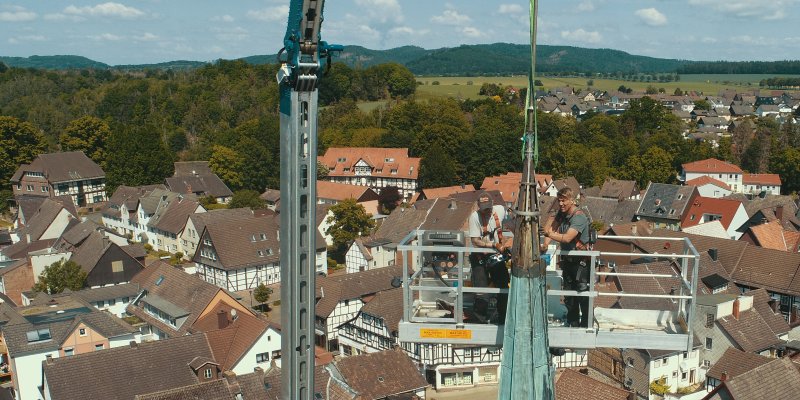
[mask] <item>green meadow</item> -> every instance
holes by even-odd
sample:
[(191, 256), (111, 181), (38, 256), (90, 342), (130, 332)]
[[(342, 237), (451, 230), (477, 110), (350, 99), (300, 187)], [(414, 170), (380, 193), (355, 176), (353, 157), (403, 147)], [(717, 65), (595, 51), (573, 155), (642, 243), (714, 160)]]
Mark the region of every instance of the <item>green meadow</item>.
[[(746, 90), (759, 88), (759, 82), (763, 79), (777, 76), (775, 75), (755, 75), (751, 74), (733, 75), (717, 74), (715, 75), (681, 75), (679, 81), (667, 82), (654, 81), (650, 82), (619, 80), (615, 79), (576, 77), (542, 77), (538, 78), (544, 85), (542, 89), (547, 90), (557, 87), (570, 86), (584, 91), (588, 89), (608, 91), (617, 89), (623, 85), (636, 91), (644, 92), (651, 85), (659, 89), (663, 88), (666, 94), (673, 94), (678, 87), (683, 91), (693, 91), (709, 95), (715, 95), (725, 89)], [(443, 96), (467, 99), (477, 99), (481, 97), (478, 93), (483, 83), (491, 83), (503, 86), (527, 87), (528, 81), (527, 77), (522, 75), (505, 77), (417, 77), (417, 98), (439, 97)], [(588, 86), (590, 79), (592, 85)]]

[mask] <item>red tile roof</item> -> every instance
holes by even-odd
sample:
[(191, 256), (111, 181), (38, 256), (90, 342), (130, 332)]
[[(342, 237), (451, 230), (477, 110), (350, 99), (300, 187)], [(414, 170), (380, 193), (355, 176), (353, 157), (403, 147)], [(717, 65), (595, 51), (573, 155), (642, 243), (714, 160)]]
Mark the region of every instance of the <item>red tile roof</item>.
[(781, 186), (781, 181), (780, 176), (777, 174), (744, 174), (742, 178), (743, 184), (756, 185), (768, 185)]
[(581, 373), (570, 369), (565, 369), (561, 373), (556, 382), (556, 400), (627, 400), (631, 393), (621, 388), (615, 387), (599, 381)]
[[(497, 190), (502, 194), (504, 202), (512, 204), (516, 203), (522, 177), (522, 172), (509, 172), (503, 175), (486, 177), (481, 185), (481, 189), (486, 190)], [(552, 175), (542, 174), (538, 174), (535, 176), (539, 192), (542, 193), (552, 184), (553, 180)]]
[(712, 158), (683, 164), (682, 166), (685, 172), (690, 173), (732, 173), (743, 174), (742, 169), (735, 165), (728, 162)]
[(775, 220), (768, 223), (750, 226), (750, 231), (757, 241), (757, 244), (764, 248), (767, 248), (786, 251), (791, 248), (793, 252), (796, 248), (796, 235), (792, 235), (791, 242), (788, 239), (784, 233), (790, 233), (785, 231), (779, 220)]
[(702, 176), (697, 178), (689, 180), (684, 183), (687, 185), (695, 186), (699, 187), (707, 184), (711, 184), (728, 190), (732, 190), (729, 185), (719, 180), (712, 178), (708, 176)]
[[(349, 147), (347, 148), (329, 148), (324, 155), (319, 156), (319, 161), (329, 168), (329, 176), (355, 176), (355, 166), (360, 160), (364, 160), (372, 169), (371, 176), (394, 178), (417, 179), (421, 158), (409, 157), (407, 148), (381, 148)], [(350, 169), (345, 172), (345, 168)], [(393, 174), (392, 170), (397, 170)]]
[(371, 200), (378, 200), (378, 195), (370, 187), (325, 181), (317, 181), (317, 197), (321, 199), (327, 199), (341, 201), (348, 199), (355, 199), (357, 202)]
[(422, 191), (425, 195), (425, 199), (431, 199), (435, 198), (448, 197), (454, 194), (475, 191), (475, 186), (471, 185), (459, 185), (446, 187), (432, 188), (423, 189)]
[(740, 207), (744, 210), (741, 201), (735, 200), (711, 198), (698, 196), (694, 200), (690, 205), (681, 222), (681, 228), (691, 227), (703, 222), (703, 214), (711, 214), (721, 216), (720, 221), (725, 229), (728, 229), (733, 219)]
[(732, 378), (746, 372), (765, 364), (772, 360), (771, 358), (757, 354), (745, 352), (734, 347), (728, 347), (722, 357), (707, 371), (706, 376), (721, 380), (722, 374), (726, 373), (728, 378)]

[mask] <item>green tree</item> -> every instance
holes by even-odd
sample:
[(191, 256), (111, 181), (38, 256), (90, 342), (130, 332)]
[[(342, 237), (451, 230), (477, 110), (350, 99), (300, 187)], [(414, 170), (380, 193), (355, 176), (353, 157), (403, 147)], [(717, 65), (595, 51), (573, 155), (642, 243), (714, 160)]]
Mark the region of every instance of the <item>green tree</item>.
[(330, 172), (330, 169), (320, 161), (318, 159), (317, 161), (317, 180), (322, 180), (328, 176)]
[(704, 99), (699, 99), (701, 100), (696, 100), (694, 103), (695, 109), (700, 110), (711, 110), (711, 103)]
[[(269, 289), (265, 284), (260, 284), (253, 290), (253, 294), (254, 298), (259, 304), (260, 308), (266, 303), (270, 300), (270, 296), (272, 295), (273, 291), (270, 287)], [(267, 304), (267, 308), (269, 311), (269, 307)]]
[(400, 192), (398, 187), (394, 186), (386, 186), (380, 190), (378, 201), (381, 212), (386, 215), (390, 214), (395, 208), (401, 204), (402, 200), (402, 196)]
[(46, 267), (39, 277), (33, 289), (38, 292), (45, 292), (51, 294), (62, 293), (66, 288), (76, 292), (85, 286), (88, 274), (82, 268), (82, 267), (73, 261), (68, 261), (60, 260)]
[(134, 186), (160, 183), (173, 173), (174, 167), (173, 163), (174, 154), (170, 152), (162, 140), (157, 128), (150, 125), (132, 125), (112, 131), (108, 145), (107, 170), (107, 191), (112, 192), (120, 185), (127, 185)]
[(782, 191), (785, 193), (798, 193), (800, 190), (800, 149), (793, 147), (784, 147), (781, 151), (774, 153), (770, 161), (770, 170), (780, 176), (782, 181)]
[(13, 199), (13, 194), (12, 190), (8, 189), (0, 189), (0, 213), (4, 213), (9, 211), (9, 201)]
[(3, 181), (2, 185), (6, 185), (11, 178), (13, 174), (21, 164), (29, 163), (38, 155), (45, 151), (46, 145), (42, 133), (30, 123), (21, 121), (17, 118), (5, 116), (0, 116), (0, 181)]
[(387, 77), (388, 92), (391, 97), (396, 98), (405, 98), (414, 94), (417, 86), (415, 76), (405, 67), (399, 64), (393, 63), (387, 65), (390, 70)]
[(211, 156), (209, 159), (209, 168), (225, 182), (227, 186), (233, 190), (238, 190), (244, 186), (244, 182), (241, 172), (242, 165), (244, 162), (242, 157), (239, 153), (232, 149), (221, 145), (213, 145)]
[(418, 176), (420, 183), (423, 188), (429, 188), (449, 186), (453, 185), (457, 178), (456, 173), (456, 162), (444, 149), (439, 142), (437, 142), (430, 146), (423, 156), (420, 162), (420, 168)]
[(267, 207), (266, 201), (260, 198), (259, 192), (245, 189), (234, 192), (231, 200), (228, 205), (228, 208), (232, 209), (239, 208), (244, 208), (248, 207), (252, 209), (266, 209)]
[(62, 150), (67, 151), (81, 151), (92, 160), (103, 168), (107, 168), (107, 147), (109, 138), (111, 135), (111, 130), (108, 124), (102, 119), (92, 116), (87, 116), (71, 121), (67, 126), (63, 134), (60, 135), (59, 140)]
[(328, 217), (326, 222), (330, 224), (325, 233), (329, 235), (333, 238), (333, 244), (340, 253), (352, 241), (361, 236), (369, 234), (374, 227), (375, 223), (362, 205), (357, 203), (354, 199), (347, 199), (334, 205), (330, 209), (332, 215)]
[(652, 146), (642, 155), (634, 155), (628, 158), (624, 166), (620, 171), (620, 175), (623, 179), (636, 180), (640, 187), (646, 187), (649, 182), (664, 183), (669, 183), (674, 180), (675, 172), (672, 163), (672, 156), (660, 147)]
[(679, 88), (676, 88), (673, 94), (676, 96), (681, 96), (683, 95), (683, 91)]

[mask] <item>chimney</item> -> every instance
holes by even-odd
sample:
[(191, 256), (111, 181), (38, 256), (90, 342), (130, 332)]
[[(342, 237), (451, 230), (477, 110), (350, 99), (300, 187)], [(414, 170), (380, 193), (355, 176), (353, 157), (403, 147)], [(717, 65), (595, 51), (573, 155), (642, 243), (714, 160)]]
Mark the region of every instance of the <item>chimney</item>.
[(778, 205), (775, 210), (775, 214), (777, 219), (782, 221), (783, 220), (784, 206), (782, 205)]
[(229, 385), (233, 385), (238, 383), (236, 377), (237, 379), (237, 376), (235, 372), (226, 370), (222, 374), (223, 376), (226, 380)]
[(227, 327), (228, 325), (228, 319), (227, 314), (228, 313), (223, 310), (219, 310), (217, 314), (218, 318), (218, 327), (219, 329), (223, 329)]
[(737, 297), (736, 301), (735, 299), (733, 304), (732, 311), (732, 316), (736, 319), (738, 320), (739, 319), (740, 309), (739, 311), (740, 305), (740, 301)]
[(53, 358), (51, 354), (47, 354), (49, 355), (46, 355), (46, 361), (47, 365), (52, 365), (53, 363)]
[(637, 225), (633, 224), (631, 228), (631, 234), (632, 236), (636, 236), (637, 234)]
[(129, 342), (129, 344), (130, 348), (134, 348), (134, 349), (138, 348), (138, 343), (135, 341), (133, 340)]
[(723, 382), (727, 381), (728, 376), (727, 372), (722, 372), (720, 378), (721, 381)]
[(708, 253), (712, 261), (718, 261), (718, 249), (716, 248), (709, 248), (708, 251)]
[(457, 205), (455, 200), (451, 199), (448, 207), (450, 210), (454, 210), (457, 209)]

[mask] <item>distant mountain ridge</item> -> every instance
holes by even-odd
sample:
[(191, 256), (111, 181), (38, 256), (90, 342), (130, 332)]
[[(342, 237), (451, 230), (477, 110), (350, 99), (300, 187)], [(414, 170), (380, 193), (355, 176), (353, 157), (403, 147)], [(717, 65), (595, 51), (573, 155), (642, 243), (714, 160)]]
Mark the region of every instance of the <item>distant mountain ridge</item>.
[[(355, 68), (364, 68), (383, 63), (394, 62), (404, 65), (416, 75), (436, 76), (440, 75), (463, 76), (528, 74), (530, 61), (530, 46), (521, 44), (495, 43), (493, 44), (468, 45), (430, 50), (415, 46), (406, 46), (385, 50), (374, 50), (354, 45), (345, 47), (344, 51), (334, 57), (334, 61), (344, 63)], [(713, 65), (713, 63), (694, 61), (658, 58), (635, 55), (612, 49), (594, 49), (566, 46), (537, 45), (537, 72), (579, 72), (632, 74), (637, 73), (674, 73), (702, 65)], [(11, 67), (51, 69), (82, 69), (86, 68), (130, 70), (157, 69), (193, 69), (208, 63), (199, 61), (175, 61), (153, 64), (112, 66), (80, 56), (58, 55), (54, 56), (9, 57), (0, 56), (0, 61)], [(241, 58), (250, 64), (269, 64), (277, 62), (277, 55), (255, 55)]]

